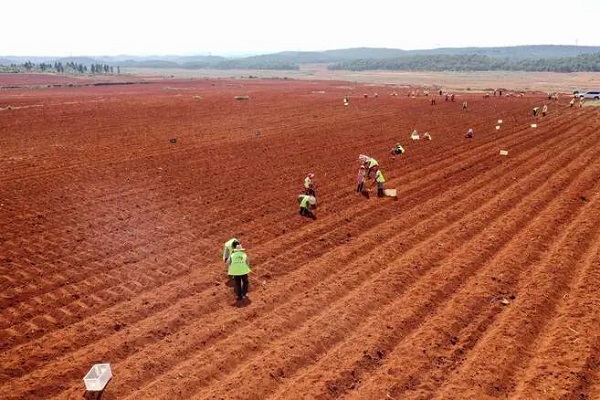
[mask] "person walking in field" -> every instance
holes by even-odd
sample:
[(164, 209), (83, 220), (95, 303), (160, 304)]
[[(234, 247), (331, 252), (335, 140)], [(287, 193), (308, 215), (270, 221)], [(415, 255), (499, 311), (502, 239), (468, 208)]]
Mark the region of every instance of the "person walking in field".
[(467, 101), (464, 101), (462, 104), (462, 111), (467, 111)]
[(469, 128), (465, 137), (468, 138), (474, 138), (474, 133), (472, 128)]
[(548, 107), (545, 103), (542, 109), (542, 116), (545, 117), (547, 115), (548, 111)]
[(238, 301), (241, 301), (246, 298), (249, 288), (249, 284), (248, 275), (251, 271), (250, 265), (244, 248), (238, 243), (233, 249), (228, 262), (228, 275), (232, 276), (234, 280), (234, 291)]
[(569, 107), (573, 108), (572, 107), (574, 106), (575, 98), (574, 99), (573, 97), (569, 103)]

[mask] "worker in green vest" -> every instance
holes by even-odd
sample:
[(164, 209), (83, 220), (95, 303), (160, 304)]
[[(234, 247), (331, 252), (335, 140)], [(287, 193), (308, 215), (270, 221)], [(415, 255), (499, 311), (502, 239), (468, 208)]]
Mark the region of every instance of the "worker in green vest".
[(228, 275), (232, 276), (234, 280), (234, 290), (238, 301), (241, 301), (246, 298), (249, 287), (248, 275), (251, 271), (246, 252), (239, 243), (233, 248), (233, 249), (228, 260)]
[(317, 219), (313, 212), (316, 207), (316, 197), (304, 194), (303, 194), (298, 196), (298, 199), (300, 208), (299, 212), (301, 216), (306, 216), (313, 219)]
[(377, 196), (380, 197), (384, 197), (384, 189), (383, 185), (386, 181), (380, 169), (379, 171), (379, 168), (376, 172), (375, 176), (375, 180), (377, 183), (378, 188), (377, 191)]
[(367, 175), (366, 173), (367, 178), (370, 178), (371, 177), (371, 173), (374, 172), (375, 172), (375, 174), (379, 167), (378, 161), (373, 158), (370, 158), (369, 161), (366, 162), (365, 165), (367, 169)]

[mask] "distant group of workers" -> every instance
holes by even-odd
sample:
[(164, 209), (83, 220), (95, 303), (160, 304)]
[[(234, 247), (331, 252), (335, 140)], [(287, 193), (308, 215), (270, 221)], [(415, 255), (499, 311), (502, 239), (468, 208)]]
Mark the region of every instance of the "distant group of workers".
[[(226, 269), (226, 273), (233, 282), (235, 296), (238, 302), (243, 302), (247, 297), (249, 289), (249, 281), (248, 276), (251, 270), (247, 254), (237, 238), (233, 238), (224, 243), (223, 250), (223, 260)], [(384, 186), (386, 180), (381, 170), (378, 162), (375, 158), (360, 154), (359, 159), (360, 166), (358, 170), (356, 192), (369, 198), (369, 191), (365, 189), (365, 180), (372, 179), (377, 185), (377, 197), (384, 197), (386, 193)], [(310, 172), (305, 177), (303, 183), (303, 193), (298, 196), (299, 212), (300, 216), (316, 219), (315, 211), (317, 207), (317, 196), (314, 173)], [(389, 150), (393, 157), (404, 154), (406, 150), (398, 143)], [(474, 138), (474, 130), (470, 127), (464, 137), (470, 139)], [(445, 101), (454, 101), (454, 94), (445, 93)], [(534, 118), (540, 114), (540, 107), (535, 106), (532, 111)], [(541, 110), (541, 115), (546, 116), (548, 112), (548, 105), (544, 104)], [(348, 105), (351, 97), (347, 94), (344, 98), (344, 104)], [(465, 100), (462, 104), (462, 109), (466, 112), (468, 104)], [(428, 132), (423, 135), (424, 139), (432, 140)], [(502, 97), (502, 90), (494, 91), (494, 97), (497, 93)], [(570, 108), (574, 106), (575, 97), (569, 103)], [(431, 98), (431, 104), (435, 106), (435, 99)], [(412, 132), (411, 139), (416, 134), (416, 130)], [(579, 108), (583, 101), (580, 97)], [(438, 94), (442, 95), (441, 89)]]
[[(545, 103), (544, 105), (541, 112), (542, 116), (546, 116), (548, 112), (548, 107)], [(539, 113), (539, 107), (534, 107), (532, 111), (534, 117), (536, 117)]]
[[(569, 103), (569, 106), (572, 107), (574, 106), (575, 101), (575, 97), (573, 97)], [(579, 108), (582, 108), (583, 104), (583, 97), (580, 97), (579, 100), (579, 105), (578, 103)]]

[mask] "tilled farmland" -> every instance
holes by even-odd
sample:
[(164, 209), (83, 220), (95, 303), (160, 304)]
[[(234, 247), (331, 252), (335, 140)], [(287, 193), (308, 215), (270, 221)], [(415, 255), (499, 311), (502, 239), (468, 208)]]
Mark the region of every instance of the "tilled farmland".
[[(542, 93), (484, 98), (481, 93), (457, 93), (455, 102), (406, 95), (410, 89), (332, 81), (211, 79), (201, 80), (156, 79), (145, 84), (0, 89), (0, 395), (1, 399), (88, 398), (82, 378), (94, 363), (110, 363), (113, 376), (101, 399), (599, 399), (600, 393), (600, 107), (568, 107), (569, 97), (550, 101)], [(249, 299), (237, 304), (221, 259), (222, 244), (234, 236), (241, 240), (252, 264)], [(398, 199), (376, 197), (370, 180), (370, 199), (355, 192), (359, 153), (376, 158), (387, 180), (386, 187), (397, 189)], [(318, 202), (315, 221), (299, 216), (297, 199), (306, 173), (314, 172)], [(548, 103), (549, 115), (532, 117), (531, 108)], [(411, 131), (430, 132), (432, 140), (409, 140)], [(394, 158), (389, 150), (399, 142), (407, 152)], [(469, 127), (475, 138), (464, 138)]]

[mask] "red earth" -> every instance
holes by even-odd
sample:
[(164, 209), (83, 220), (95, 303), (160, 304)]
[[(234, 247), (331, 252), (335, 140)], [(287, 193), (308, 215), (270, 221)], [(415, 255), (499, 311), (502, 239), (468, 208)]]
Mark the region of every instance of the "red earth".
[[(111, 362), (113, 376), (101, 399), (600, 399), (600, 107), (568, 108), (568, 99), (550, 102), (548, 116), (532, 117), (531, 108), (547, 102), (542, 95), (490, 97), (458, 93), (455, 103), (410, 96), (392, 87), (328, 81), (216, 80), (160, 80), (146, 85), (1, 90), (0, 99), (0, 399), (89, 398), (82, 378), (94, 363)], [(221, 253), (223, 242), (234, 236), (242, 241), (252, 263), (250, 300), (238, 305), (224, 275)], [(360, 153), (378, 158), (389, 187), (398, 189), (398, 199), (359, 196), (354, 189)], [(315, 172), (319, 203), (316, 221), (299, 216), (297, 199), (306, 172)], [(411, 130), (429, 131), (433, 140), (409, 141)], [(388, 150), (399, 141), (407, 152), (393, 159)], [(464, 138), (468, 128), (474, 128), (474, 139)], [(346, 108), (341, 100), (347, 93), (352, 97)]]

